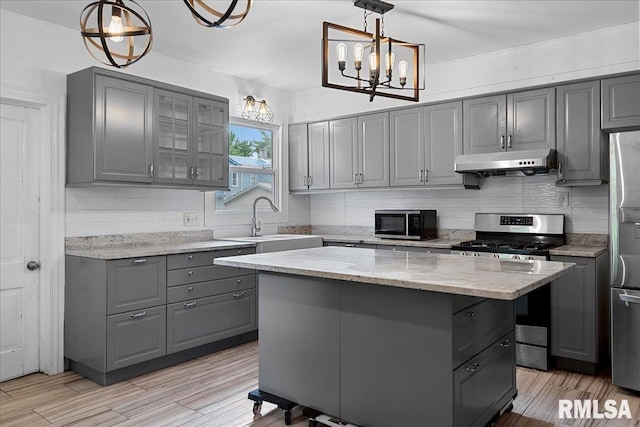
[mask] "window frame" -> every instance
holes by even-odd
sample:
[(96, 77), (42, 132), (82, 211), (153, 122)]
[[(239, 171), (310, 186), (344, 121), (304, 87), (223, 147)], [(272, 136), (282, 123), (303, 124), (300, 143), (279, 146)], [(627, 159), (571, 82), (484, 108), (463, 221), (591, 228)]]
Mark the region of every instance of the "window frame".
[[(283, 126), (276, 124), (267, 124), (248, 121), (239, 117), (231, 116), (229, 122), (230, 124), (259, 129), (270, 130), (272, 137), (272, 164), (270, 169), (241, 166), (229, 166), (229, 173), (235, 172), (240, 173), (272, 173), (272, 200), (279, 210), (274, 214), (267, 203), (257, 205), (257, 210), (261, 221), (266, 224), (287, 222), (288, 215), (286, 191), (283, 187), (284, 183), (284, 158), (285, 152), (283, 145)], [(252, 209), (216, 209), (216, 191), (208, 191), (205, 196), (205, 226), (210, 227), (224, 225), (237, 225), (250, 224)], [(231, 181), (228, 185), (231, 189)]]

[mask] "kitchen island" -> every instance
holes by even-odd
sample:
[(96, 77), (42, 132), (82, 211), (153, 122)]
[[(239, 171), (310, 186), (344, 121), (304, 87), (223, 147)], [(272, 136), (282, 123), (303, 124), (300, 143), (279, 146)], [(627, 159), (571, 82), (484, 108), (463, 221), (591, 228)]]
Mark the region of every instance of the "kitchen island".
[(324, 247), (302, 250), (216, 259), (215, 264), (256, 269), (260, 275), (259, 300), (259, 384), (260, 390), (359, 425), (372, 427), (455, 426), (482, 426), (510, 405), (515, 395), (514, 300), (568, 272), (574, 264), (539, 261), (520, 261), (483, 258), (468, 258), (450, 255), (334, 247)]

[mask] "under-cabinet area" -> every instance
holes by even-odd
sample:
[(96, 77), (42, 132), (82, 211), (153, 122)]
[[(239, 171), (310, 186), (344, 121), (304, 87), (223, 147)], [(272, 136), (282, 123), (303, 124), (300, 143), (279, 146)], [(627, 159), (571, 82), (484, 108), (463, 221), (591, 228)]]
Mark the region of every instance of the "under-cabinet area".
[(101, 384), (105, 385), (257, 338), (257, 300), (256, 275), (254, 270), (213, 265), (214, 258), (255, 253), (255, 247), (249, 246), (231, 249), (118, 259), (99, 259), (70, 255), (66, 256), (65, 353), (70, 369)]

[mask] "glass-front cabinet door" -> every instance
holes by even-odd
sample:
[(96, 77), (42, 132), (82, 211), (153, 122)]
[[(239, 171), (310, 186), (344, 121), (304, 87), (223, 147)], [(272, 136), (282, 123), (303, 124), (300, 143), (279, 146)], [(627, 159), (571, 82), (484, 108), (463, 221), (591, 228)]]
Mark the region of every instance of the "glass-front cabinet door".
[(188, 184), (192, 182), (193, 171), (191, 161), (191, 149), (190, 145), (191, 137), (192, 97), (167, 91), (155, 89), (154, 96), (155, 125), (154, 130), (154, 163), (155, 167), (154, 176), (154, 182), (182, 184)]
[(195, 185), (202, 185), (224, 187), (228, 187), (228, 152), (229, 148), (228, 133), (228, 105), (224, 103), (200, 98), (194, 98), (194, 105), (195, 117), (193, 129), (194, 135), (194, 146), (192, 163), (194, 168), (193, 181)]

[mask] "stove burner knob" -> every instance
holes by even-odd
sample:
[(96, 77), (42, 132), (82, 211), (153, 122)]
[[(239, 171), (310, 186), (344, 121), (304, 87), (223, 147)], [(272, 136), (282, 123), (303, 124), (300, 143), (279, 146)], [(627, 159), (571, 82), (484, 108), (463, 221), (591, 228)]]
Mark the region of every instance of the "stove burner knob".
[(494, 258), (499, 258), (499, 254), (495, 253), (493, 255)]
[(459, 253), (461, 254), (459, 255), (464, 256), (468, 256), (469, 254), (467, 252), (463, 251)]
[(520, 259), (522, 258), (518, 255), (512, 255), (511, 258), (514, 259)]
[(533, 260), (534, 258), (533, 256), (529, 255), (524, 258), (527, 260)]
[(479, 253), (475, 252), (473, 254), (474, 257), (479, 257), (480, 256)]

